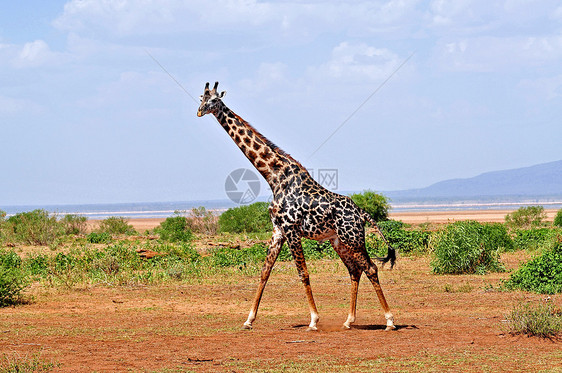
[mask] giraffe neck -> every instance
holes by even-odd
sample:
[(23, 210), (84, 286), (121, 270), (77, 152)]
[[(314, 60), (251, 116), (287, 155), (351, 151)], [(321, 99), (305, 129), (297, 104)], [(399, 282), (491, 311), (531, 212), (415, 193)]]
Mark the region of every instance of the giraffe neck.
[(274, 192), (278, 188), (283, 179), (289, 176), (303, 171), (308, 174), (306, 170), (301, 164), (270, 141), (247, 122), (223, 104), (214, 114), (221, 125), (257, 170), (265, 179)]

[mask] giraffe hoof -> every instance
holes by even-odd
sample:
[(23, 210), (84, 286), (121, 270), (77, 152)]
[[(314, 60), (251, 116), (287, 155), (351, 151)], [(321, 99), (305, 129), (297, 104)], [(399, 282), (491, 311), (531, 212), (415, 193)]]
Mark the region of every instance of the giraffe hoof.
[(306, 330), (307, 332), (316, 331), (318, 330), (316, 326), (309, 326)]
[(386, 327), (385, 330), (386, 331), (396, 330), (396, 327), (394, 325), (390, 325)]
[(351, 328), (351, 326), (346, 324), (343, 324), (342, 329), (346, 330), (350, 330)]
[(242, 328), (240, 329), (245, 330), (251, 330), (253, 329), (252, 325), (248, 324), (243, 324)]

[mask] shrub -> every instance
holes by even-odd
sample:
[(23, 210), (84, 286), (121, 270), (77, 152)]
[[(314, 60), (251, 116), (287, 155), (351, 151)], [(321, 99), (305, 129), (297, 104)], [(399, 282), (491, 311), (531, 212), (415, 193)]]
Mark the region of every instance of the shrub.
[[(332, 247), (329, 241), (319, 242), (311, 239), (301, 238), (301, 244), (305, 258), (306, 260), (310, 260), (326, 258), (337, 258), (338, 256), (334, 249)], [(284, 244), (281, 251), (279, 255), (279, 261), (292, 261), (293, 257), (287, 244)]]
[[(395, 249), (399, 249), (403, 253), (409, 253), (415, 251), (420, 251), (425, 252), (428, 248), (431, 233), (423, 230), (406, 230), (403, 222), (391, 220), (387, 220), (378, 223), (379, 228), (389, 242)], [(382, 239), (378, 238), (380, 241), (382, 244)]]
[(505, 225), (500, 223), (488, 223), (482, 225), (483, 230), (483, 234), (486, 238), (486, 240), (491, 247), (502, 252), (508, 252), (514, 250), (514, 243), (507, 230)]
[(560, 231), (555, 229), (543, 228), (534, 228), (536, 229), (521, 230), (517, 230), (515, 238), (513, 239), (514, 243), (514, 248), (517, 249), (535, 250), (546, 246), (551, 247)]
[(8, 252), (4, 251), (0, 251), (0, 307), (3, 307), (16, 304), (22, 302), (22, 296), (21, 292), (30, 284), (20, 266), (22, 262), (19, 256), (13, 251)]
[(562, 242), (556, 242), (552, 248), (546, 251), (541, 255), (531, 260), (519, 268), (516, 272), (512, 273), (509, 279), (504, 285), (509, 289), (519, 289), (539, 293), (553, 294), (562, 292)]
[(188, 227), (192, 232), (201, 233), (205, 234), (212, 235), (216, 234), (219, 229), (218, 218), (213, 212), (206, 210), (203, 206), (196, 208), (191, 209), (191, 216), (187, 217), (187, 221)]
[(137, 233), (133, 227), (128, 224), (128, 219), (121, 217), (110, 217), (101, 221), (100, 224), (99, 231), (105, 233), (118, 235), (121, 234), (131, 235)]
[(544, 303), (540, 302), (535, 304), (527, 303), (517, 305), (506, 317), (510, 332), (514, 334), (526, 334), (530, 336), (536, 336), (546, 338), (550, 338), (555, 336), (562, 331), (562, 311), (556, 310), (552, 303)]
[(24, 262), (27, 269), (31, 275), (42, 275), (48, 273), (49, 263), (49, 257), (43, 254), (32, 254)]
[(434, 258), (431, 263), (432, 269), (434, 273), (443, 274), (451, 274), (474, 273), (482, 274), (488, 271), (502, 271), (503, 267), (499, 261), (499, 248), (494, 237), (489, 235), (489, 230), (486, 226), (475, 221), (460, 221), (449, 225), (437, 237), (434, 248)]
[(547, 217), (543, 206), (527, 206), (525, 207), (521, 207), (517, 210), (505, 216), (506, 225), (511, 228), (526, 228), (537, 227), (541, 225), (543, 220)]
[(562, 209), (559, 209), (554, 219), (553, 224), (555, 226), (562, 227)]
[(7, 215), (5, 211), (1, 210), (0, 211), (0, 244), (4, 242), (9, 241), (13, 236), (13, 228), (12, 224), (11, 224), (5, 220), (6, 215)]
[(64, 229), (55, 216), (51, 216), (47, 211), (41, 209), (37, 209), (30, 212), (19, 213), (9, 218), (8, 220), (13, 226), (14, 233), (16, 241), (34, 245), (49, 245), (55, 242), (58, 238), (64, 234)]
[(193, 237), (192, 233), (188, 227), (187, 219), (184, 216), (177, 216), (169, 217), (158, 226), (154, 231), (159, 234), (161, 239), (166, 241), (173, 242), (187, 242), (191, 241)]
[(192, 245), (188, 243), (182, 242), (182, 243), (171, 245), (173, 244), (166, 244), (153, 248), (157, 251), (161, 253), (165, 253), (169, 257), (177, 258), (190, 263), (196, 262), (201, 259), (201, 255), (199, 253)]
[(222, 232), (238, 233), (261, 232), (271, 231), (273, 229), (268, 209), (268, 203), (264, 202), (257, 202), (249, 205), (244, 205), (234, 208), (229, 209), (220, 215), (219, 220), (219, 227)]
[(374, 192), (370, 190), (366, 190), (361, 193), (351, 194), (350, 197), (357, 205), (371, 215), (372, 218), (376, 221), (382, 221), (388, 219), (388, 214), (390, 207), (388, 200), (384, 195)]
[(87, 241), (90, 243), (98, 244), (103, 243), (109, 243), (112, 241), (112, 237), (109, 233), (103, 232), (92, 232), (86, 236)]
[(263, 262), (265, 259), (267, 250), (263, 245), (257, 244), (249, 248), (242, 249), (224, 248), (220, 248), (212, 250), (209, 259), (211, 266), (228, 267), (233, 266), (244, 267), (249, 264), (253, 264)]
[(66, 235), (72, 235), (85, 234), (87, 227), (87, 218), (83, 216), (72, 214), (67, 214), (62, 218), (60, 222), (64, 228)]

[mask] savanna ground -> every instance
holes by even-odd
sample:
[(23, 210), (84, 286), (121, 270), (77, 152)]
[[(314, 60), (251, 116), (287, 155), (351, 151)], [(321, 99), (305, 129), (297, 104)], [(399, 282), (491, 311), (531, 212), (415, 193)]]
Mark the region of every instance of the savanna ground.
[[(0, 352), (6, 359), (23, 360), (51, 366), (52, 371), (242, 372), (325, 371), (363, 372), (376, 371), (398, 372), (403, 371), (526, 371), (562, 372), (562, 341), (513, 335), (507, 331), (505, 317), (520, 301), (551, 302), (562, 307), (562, 295), (547, 296), (518, 291), (510, 292), (500, 290), (501, 281), (509, 277), (509, 272), (532, 257), (532, 253), (518, 251), (501, 255), (508, 272), (479, 275), (436, 275), (431, 273), (429, 255), (400, 257), (394, 270), (380, 270), (379, 275), (384, 292), (395, 316), (397, 331), (386, 332), (383, 313), (370, 283), (364, 276), (359, 291), (357, 323), (349, 330), (340, 329), (348, 312), (350, 293), (349, 277), (342, 261), (322, 259), (308, 262), (313, 292), (320, 314), (318, 332), (306, 332), (309, 316), (305, 294), (293, 264), (289, 262), (278, 262), (267, 285), (253, 331), (241, 330), (258, 284), (259, 266), (249, 271), (221, 271), (185, 281), (145, 286), (85, 286), (68, 290), (36, 284), (26, 292), (33, 300), (26, 304), (0, 309)], [(470, 219), (485, 221), (502, 221), (504, 214), (498, 220), (486, 212), (459, 213), (438, 213), (448, 221)], [(390, 216), (407, 222), (424, 223), (438, 219), (422, 213)], [(159, 222), (145, 220), (131, 223), (139, 230), (148, 229)]]

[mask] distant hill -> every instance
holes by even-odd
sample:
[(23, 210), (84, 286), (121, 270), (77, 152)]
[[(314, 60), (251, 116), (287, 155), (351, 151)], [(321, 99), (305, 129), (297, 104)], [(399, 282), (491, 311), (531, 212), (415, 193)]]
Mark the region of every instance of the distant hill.
[(387, 192), (383, 193), (393, 200), (438, 199), (466, 198), (485, 199), (504, 197), (534, 198), (541, 197), (562, 197), (562, 160), (522, 168), (499, 171), (489, 172), (470, 178), (462, 179), (453, 179), (439, 182), (424, 188)]

